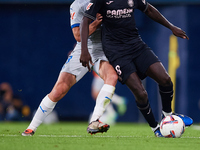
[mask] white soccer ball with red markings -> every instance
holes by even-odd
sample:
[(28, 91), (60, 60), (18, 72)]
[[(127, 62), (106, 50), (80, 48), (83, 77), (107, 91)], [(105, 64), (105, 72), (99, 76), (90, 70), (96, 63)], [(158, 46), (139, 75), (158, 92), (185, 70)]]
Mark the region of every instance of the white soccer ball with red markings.
[(182, 119), (179, 117), (175, 115), (171, 115), (169, 116), (165, 116), (167, 117), (163, 118), (160, 124), (160, 129), (161, 133), (164, 137), (173, 138), (180, 138), (184, 132), (185, 130), (185, 125)]

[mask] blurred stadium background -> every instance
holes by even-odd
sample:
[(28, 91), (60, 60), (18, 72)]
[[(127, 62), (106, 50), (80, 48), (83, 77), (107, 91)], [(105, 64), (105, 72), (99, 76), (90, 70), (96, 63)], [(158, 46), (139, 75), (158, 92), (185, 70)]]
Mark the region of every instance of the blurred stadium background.
[[(0, 78), (0, 83), (5, 81), (11, 84), (15, 93), (21, 96), (23, 101), (30, 106), (32, 112), (37, 108), (41, 100), (53, 87), (62, 66), (65, 62), (67, 58), (68, 52), (72, 50), (75, 43), (76, 43), (71, 31), (69, 19), (70, 19), (69, 6), (74, 0), (0, 0)], [(176, 97), (175, 112), (186, 114), (192, 117), (196, 123), (200, 121), (200, 92), (200, 64), (199, 57), (200, 53), (199, 49), (200, 45), (199, 39), (200, 31), (200, 0), (147, 0), (152, 4), (170, 21), (175, 25), (180, 27), (185, 30), (190, 39), (189, 41), (178, 38), (178, 52), (180, 59), (180, 65), (176, 71)], [(95, 103), (91, 96), (91, 88), (92, 74), (88, 73), (81, 81), (77, 83), (61, 101), (57, 105), (55, 109), (58, 112), (60, 120), (79, 120), (87, 121), (89, 116), (93, 109)], [(169, 39), (171, 31), (149, 19), (145, 15), (138, 11), (135, 12), (136, 23), (143, 40), (153, 49), (163, 63), (168, 69)], [(126, 113), (123, 117), (119, 117), (117, 121), (126, 122), (136, 122), (141, 121), (141, 117), (135, 103), (134, 98), (127, 87), (118, 82), (116, 92), (121, 95), (127, 97), (128, 101), (128, 109)], [(145, 82), (146, 88), (148, 92), (151, 105), (157, 119), (160, 119), (160, 101), (157, 86), (151, 79), (147, 78)]]

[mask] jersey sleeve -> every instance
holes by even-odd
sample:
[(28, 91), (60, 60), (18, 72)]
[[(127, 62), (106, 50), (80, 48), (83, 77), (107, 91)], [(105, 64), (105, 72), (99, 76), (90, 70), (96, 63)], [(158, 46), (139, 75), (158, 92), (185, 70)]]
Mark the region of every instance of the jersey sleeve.
[(148, 6), (148, 4), (146, 0), (137, 0), (138, 2), (138, 4), (137, 9), (142, 10), (140, 11), (145, 12)]
[(81, 9), (79, 4), (77, 3), (73, 3), (70, 7), (70, 20), (71, 28), (78, 27), (79, 27), (84, 13), (83, 9)]
[(103, 0), (90, 0), (90, 1), (86, 8), (84, 15), (85, 16), (93, 20), (97, 19), (96, 18), (96, 14), (98, 13), (102, 6), (103, 2)]

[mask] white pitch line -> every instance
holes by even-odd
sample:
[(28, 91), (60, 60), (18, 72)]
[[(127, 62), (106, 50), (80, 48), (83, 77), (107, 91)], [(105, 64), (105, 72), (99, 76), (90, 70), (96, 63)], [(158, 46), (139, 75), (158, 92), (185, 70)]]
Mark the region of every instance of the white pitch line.
[(38, 135), (36, 136), (45, 137), (69, 137), (69, 138), (73, 137), (77, 138), (75, 137), (82, 137), (87, 138), (93, 136), (91, 137), (95, 137), (110, 138), (139, 138), (143, 136), (105, 136), (91, 135), (87, 136), (75, 135)]
[[(59, 138), (57, 137), (66, 138), (87, 138), (92, 136), (94, 138), (141, 138), (144, 136), (99, 136), (95, 135), (91, 136), (93, 135), (89, 136), (73, 135), (34, 135), (34, 137), (52, 137)], [(22, 135), (14, 135), (4, 134), (0, 134), (0, 137), (17, 137)], [(185, 136), (187, 137), (182, 137), (180, 138), (195, 139), (200, 139), (200, 137), (193, 137)], [(153, 136), (147, 136), (147, 138), (156, 138)]]
[[(107, 138), (105, 137), (110, 138), (139, 138), (143, 136), (103, 136), (91, 135), (87, 136), (75, 135), (34, 135), (35, 138), (35, 136), (38, 137), (59, 137), (74, 138), (78, 138), (82, 137), (83, 138), (87, 138), (92, 136), (93, 137), (98, 137)], [(0, 134), (0, 137), (13, 137), (22, 136), (20, 135), (16, 135), (4, 134)], [(150, 137), (149, 135), (148, 137)]]

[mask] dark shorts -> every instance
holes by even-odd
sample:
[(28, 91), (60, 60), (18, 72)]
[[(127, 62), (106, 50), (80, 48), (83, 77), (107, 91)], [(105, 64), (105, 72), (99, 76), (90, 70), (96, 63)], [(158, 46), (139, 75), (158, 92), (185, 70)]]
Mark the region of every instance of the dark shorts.
[(129, 56), (125, 56), (121, 58), (114, 61), (115, 62), (110, 62), (111, 64), (115, 69), (119, 76), (119, 80), (123, 85), (127, 79), (132, 73), (136, 72), (141, 80), (144, 80), (142, 79), (146, 78), (146, 72), (150, 65), (151, 65), (157, 62), (161, 62), (160, 61), (157, 56), (156, 56), (152, 50), (148, 49), (146, 49), (138, 56), (134, 58), (133, 56), (132, 58)]

